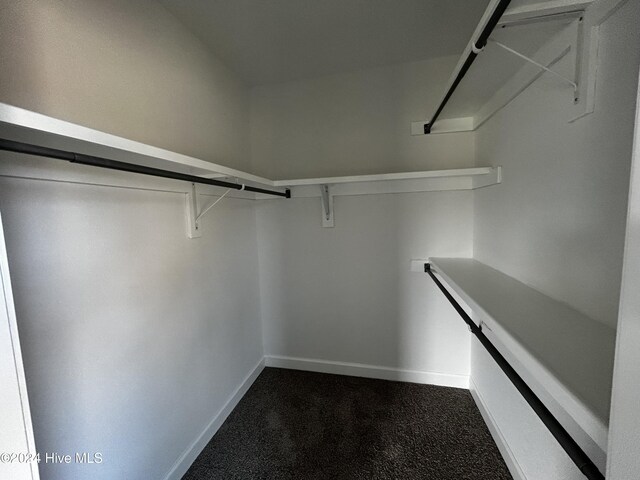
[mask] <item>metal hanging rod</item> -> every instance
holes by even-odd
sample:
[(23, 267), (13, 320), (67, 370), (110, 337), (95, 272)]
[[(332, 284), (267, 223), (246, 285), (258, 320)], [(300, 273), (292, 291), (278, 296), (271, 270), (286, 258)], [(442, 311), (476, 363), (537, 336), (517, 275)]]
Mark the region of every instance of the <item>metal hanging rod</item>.
[(481, 51), (484, 49), (491, 34), (497, 25), (500, 19), (506, 10), (512, 0), (500, 0), (477, 40), (472, 43), (472, 48), (458, 73), (430, 121), (424, 125), (424, 134), (430, 134), (432, 128), (456, 89)]
[(424, 264), (425, 271), (433, 280), (451, 304), (468, 326), (470, 330), (477, 338), (511, 382), (516, 388), (581, 472), (590, 480), (604, 480), (605, 477), (577, 443), (564, 428), (504, 357), (483, 333), (481, 326), (476, 325), (466, 312), (441, 283), (433, 272), (429, 263)]
[(109, 169), (178, 180), (227, 188), (290, 198), (291, 194), (289, 188), (284, 191), (270, 190), (252, 186), (202, 177), (128, 163), (104, 158), (45, 147), (0, 138), (0, 150), (10, 151), (68, 161), (74, 163)]

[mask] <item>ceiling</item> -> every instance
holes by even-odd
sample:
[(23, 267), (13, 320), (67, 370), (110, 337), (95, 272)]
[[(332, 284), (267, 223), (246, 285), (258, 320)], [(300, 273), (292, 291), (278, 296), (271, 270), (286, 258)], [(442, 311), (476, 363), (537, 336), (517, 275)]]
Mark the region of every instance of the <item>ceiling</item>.
[(490, 0), (158, 0), (164, 5), (207, 45), (214, 54), (251, 86), (284, 82), (450, 55), (459, 55), (465, 47)]

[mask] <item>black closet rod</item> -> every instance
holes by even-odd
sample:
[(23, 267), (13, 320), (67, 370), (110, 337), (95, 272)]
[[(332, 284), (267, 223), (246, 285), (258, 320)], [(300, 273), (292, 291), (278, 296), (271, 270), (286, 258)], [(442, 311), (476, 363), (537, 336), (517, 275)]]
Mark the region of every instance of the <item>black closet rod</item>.
[(431, 269), (431, 264), (425, 263), (425, 270), (430, 276), (468, 326), (471, 331), (478, 339), (537, 415), (582, 473), (590, 480), (605, 480), (604, 476), (597, 467), (536, 395), (502, 355), (484, 334), (481, 327), (477, 326), (465, 311), (441, 283)]
[(480, 52), (486, 45), (489, 37), (497, 25), (500, 19), (506, 10), (511, 0), (501, 0), (493, 12), (487, 23), (478, 38), (473, 45), (472, 51), (469, 54), (433, 116), (429, 122), (424, 125), (424, 134), (430, 134), (432, 127), (440, 115), (456, 89), (466, 74)]
[(212, 179), (155, 168), (138, 165), (104, 158), (71, 152), (4, 139), (0, 139), (0, 150), (3, 150), (69, 161), (69, 162), (115, 170), (141, 174), (152, 176), (223, 187), (227, 188), (290, 198), (290, 190), (286, 188), (284, 192), (260, 188), (247, 185)]

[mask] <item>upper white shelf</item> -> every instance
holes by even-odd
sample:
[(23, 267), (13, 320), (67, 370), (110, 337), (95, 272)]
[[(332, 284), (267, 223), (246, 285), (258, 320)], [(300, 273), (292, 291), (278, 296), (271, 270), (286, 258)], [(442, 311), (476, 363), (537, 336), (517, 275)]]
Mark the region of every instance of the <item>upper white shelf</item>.
[[(567, 305), (547, 296), (511, 277), (472, 259), (446, 258), (431, 258), (432, 268), (471, 309), (475, 321), (482, 321), (489, 328), (484, 330), (488, 337), (497, 340), (496, 345), (505, 356), (515, 358), (514, 368), (526, 379), (533, 379), (531, 387), (555, 414), (562, 412), (558, 419), (570, 431), (574, 430), (573, 421), (606, 453), (615, 340), (615, 330), (588, 317)], [(540, 386), (547, 394), (540, 395)]]
[(409, 172), (384, 174), (330, 177), (284, 180), (280, 180), (274, 181), (274, 186), (284, 187), (288, 187), (308, 185), (320, 185), (327, 184), (332, 185), (346, 183), (356, 183), (415, 179), (466, 176), (487, 175), (492, 173), (493, 169), (490, 167), (481, 167), (477, 168), (467, 168), (440, 170)]
[(0, 103), (0, 137), (32, 144), (91, 155), (209, 178), (225, 178), (238, 179), (250, 184), (272, 187), (294, 187), (293, 197), (320, 196), (319, 190), (312, 186), (328, 184), (338, 186), (331, 195), (341, 195), (470, 189), (500, 183), (501, 167), (485, 167), (370, 175), (317, 178), (311, 179), (273, 180), (114, 135), (6, 104)]
[(0, 102), (0, 136), (13, 140), (64, 150), (94, 155), (137, 164), (205, 177), (221, 176), (246, 180), (250, 182), (273, 187), (274, 181), (245, 172), (114, 135), (6, 104)]
[(335, 196), (421, 192), (455, 190), (471, 190), (501, 183), (502, 173), (501, 167), (479, 167), (454, 169), (367, 175), (312, 178), (274, 181), (274, 187), (290, 187), (292, 197), (317, 197), (321, 195), (320, 186), (326, 185), (330, 187), (330, 195)]

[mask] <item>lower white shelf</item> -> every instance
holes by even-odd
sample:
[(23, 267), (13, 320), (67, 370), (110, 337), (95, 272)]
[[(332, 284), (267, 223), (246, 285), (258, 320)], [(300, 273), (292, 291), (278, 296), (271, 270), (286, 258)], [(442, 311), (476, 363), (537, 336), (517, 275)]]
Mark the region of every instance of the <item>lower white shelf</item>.
[[(543, 294), (515, 279), (473, 259), (449, 258), (431, 258), (432, 269), (445, 282), (452, 293), (467, 306), (474, 321), (483, 323), (484, 332), (563, 425), (587, 451), (602, 455), (606, 452), (615, 341), (615, 330), (588, 317), (567, 305)], [(594, 450), (596, 445), (600, 452)]]

